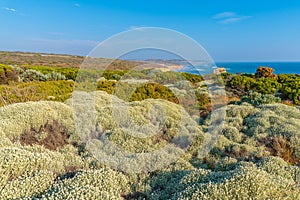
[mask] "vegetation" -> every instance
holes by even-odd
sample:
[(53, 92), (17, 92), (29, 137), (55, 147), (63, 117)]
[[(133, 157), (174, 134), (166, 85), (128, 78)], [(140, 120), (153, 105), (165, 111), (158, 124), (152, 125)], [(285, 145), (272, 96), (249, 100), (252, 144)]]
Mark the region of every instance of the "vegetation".
[[(266, 68), (271, 70), (269, 72), (263, 71), (255, 76), (258, 78), (250, 77), (247, 75), (233, 75), (229, 78), (227, 77), (228, 81), (226, 81), (227, 91), (231, 92), (240, 97), (244, 95), (250, 91), (255, 91), (262, 94), (272, 94), (272, 95), (276, 94), (281, 97), (282, 100), (289, 100), (295, 104), (300, 106), (300, 90), (299, 92), (300, 77), (299, 75), (289, 74), (281, 74), (277, 76), (270, 73), (272, 70), (270, 68)], [(265, 69), (264, 67), (259, 69)]]
[(70, 98), (72, 94), (74, 86), (74, 82), (70, 81), (49, 81), (43, 82), (36, 81), (30, 82), (25, 83), (21, 82), (15, 83), (11, 83), (8, 85), (0, 85), (0, 106), (16, 103), (32, 101), (49, 100), (60, 101), (62, 102)]
[[(76, 103), (70, 99), (66, 103), (52, 102), (32, 102), (16, 104), (0, 108), (1, 126), (0, 162), (1, 166), (1, 199), (21, 198), (54, 199), (70, 199), (80, 197), (87, 199), (116, 199), (145, 197), (151, 199), (184, 199), (188, 198), (201, 199), (225, 199), (232, 198), (237, 199), (241, 197), (261, 199), (270, 198), (299, 198), (300, 192), (298, 186), (300, 179), (300, 171), (297, 166), (300, 157), (299, 150), (300, 143), (299, 136), (300, 109), (281, 104), (262, 104), (255, 106), (245, 103), (238, 105), (229, 105), (227, 109), (227, 116), (225, 125), (216, 145), (204, 159), (200, 155), (203, 139), (208, 136), (205, 132), (206, 128), (209, 124), (209, 118), (200, 126), (186, 113), (182, 111), (180, 106), (167, 101), (150, 99), (129, 103), (116, 99), (104, 92), (93, 93), (96, 103), (97, 133), (105, 134), (107, 138), (121, 149), (134, 153), (151, 152), (155, 150), (164, 155), (163, 147), (168, 144), (182, 144), (178, 139), (192, 132), (196, 133), (195, 138), (191, 140), (191, 144), (176, 162), (164, 168), (159, 168), (152, 172), (145, 172), (134, 176), (130, 173), (124, 173), (108, 168), (113, 167), (109, 162), (105, 168), (102, 160), (95, 159), (92, 155), (93, 149), (85, 145), (83, 137), (76, 134), (74, 127), (72, 106)], [(110, 104), (113, 100), (117, 106), (125, 104), (129, 107), (129, 116), (134, 121), (129, 121), (112, 112), (115, 107)], [(142, 127), (148, 124), (149, 118), (147, 114), (151, 110), (151, 124), (160, 126), (166, 122), (152, 121), (162, 114), (162, 108), (166, 113), (168, 124), (157, 132), (155, 126)], [(58, 145), (54, 148), (45, 143), (46, 139), (57, 126), (61, 130), (51, 141)], [(125, 172), (135, 167), (122, 162), (119, 165)], [(110, 148), (105, 144), (102, 150), (110, 156)], [(186, 129), (178, 128), (179, 120), (184, 122)], [(143, 163), (139, 163), (137, 170), (145, 164), (143, 158)], [(177, 152), (176, 145), (169, 150)], [(153, 135), (144, 139), (141, 135)], [(123, 112), (121, 108), (114, 111)], [(90, 124), (88, 120), (82, 124)], [(89, 137), (95, 137), (93, 132)], [(155, 164), (160, 165), (163, 160)], [(126, 155), (120, 154), (120, 158)], [(15, 125), (18, 124), (18, 130)]]
[[(107, 70), (79, 70), (70, 66), (80, 61), (81, 57), (28, 54), (10, 53), (1, 52), (0, 62), (4, 63), (0, 67), (0, 199), (225, 199), (300, 199), (300, 107), (300, 94), (299, 90), (300, 76), (288, 74), (273, 75), (272, 69), (264, 67), (258, 69), (256, 75), (244, 74), (222, 74), (222, 79), (217, 79), (216, 89), (224, 81), (230, 103), (224, 107), (216, 106), (213, 113), (208, 89), (209, 81), (204, 81), (205, 77), (177, 72), (163, 72), (157, 69), (128, 70), (135, 65), (129, 61), (117, 61)], [(217, 136), (211, 135), (211, 126), (218, 122), (213, 121), (215, 115), (220, 115), (223, 109), (226, 116)], [(93, 93), (84, 90), (90, 87), (95, 87)], [(64, 58), (67, 63), (57, 66)], [(80, 72), (81, 80), (75, 77)], [(91, 80), (97, 80), (97, 84), (92, 84)]]
[[(17, 52), (6, 52), (2, 51), (0, 54), (0, 63), (7, 65), (14, 65), (27, 67), (36, 66), (46, 66), (58, 68), (79, 68), (82, 64), (84, 60), (87, 60), (87, 58), (82, 56), (60, 55), (56, 54), (47, 54), (33, 53), (27, 52), (29, 53)], [(89, 57), (87, 62), (85, 64), (95, 65), (99, 68), (107, 67), (105, 66), (109, 65), (110, 70), (118, 69), (123, 70), (127, 70), (132, 68), (143, 63), (139, 62), (119, 60), (115, 60), (102, 58), (94, 59)]]
[(255, 76), (257, 79), (264, 78), (271, 78), (276, 79), (277, 76), (273, 74), (274, 70), (272, 68), (266, 67), (259, 67), (256, 72), (255, 75)]

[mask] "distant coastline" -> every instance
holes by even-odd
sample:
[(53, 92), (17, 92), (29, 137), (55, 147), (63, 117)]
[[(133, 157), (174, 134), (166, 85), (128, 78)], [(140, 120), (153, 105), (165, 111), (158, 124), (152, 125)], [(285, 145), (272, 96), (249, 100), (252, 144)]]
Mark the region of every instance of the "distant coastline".
[(215, 64), (219, 67), (221, 67), (222, 66), (226, 68), (227, 72), (234, 73), (240, 73), (238, 72), (247, 73), (255, 73), (256, 69), (261, 66), (265, 66), (273, 68), (275, 70), (274, 73), (277, 74), (300, 74), (300, 62), (220, 62)]
[[(257, 68), (261, 66), (265, 66), (273, 68), (275, 70), (274, 73), (277, 74), (300, 74), (300, 62), (216, 62), (216, 66), (219, 68), (224, 67), (228, 73), (247, 73), (254, 74)], [(183, 70), (179, 71), (186, 72), (195, 74), (199, 74), (199, 70), (198, 72), (194, 67), (185, 66)]]

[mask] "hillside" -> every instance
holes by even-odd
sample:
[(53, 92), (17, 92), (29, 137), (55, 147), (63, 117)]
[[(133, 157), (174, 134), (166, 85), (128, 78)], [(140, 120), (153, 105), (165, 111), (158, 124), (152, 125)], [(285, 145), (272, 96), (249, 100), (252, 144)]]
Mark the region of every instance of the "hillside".
[[(81, 57), (62, 55), (43, 55), (13, 52), (6, 55), (2, 52), (0, 62), (0, 199), (225, 199), (300, 199), (300, 167), (300, 106), (299, 75), (275, 75), (271, 68), (263, 67), (258, 69), (256, 74), (231, 74), (211, 75), (212, 80), (205, 76), (147, 68), (132, 70), (138, 63), (130, 61), (119, 61), (107, 70), (80, 70), (73, 65), (80, 64)], [(217, 93), (218, 101), (214, 101), (209, 92)], [(51, 58), (58, 62), (53, 64)]]
[[(300, 174), (300, 169), (295, 164), (299, 163), (300, 109), (280, 104), (271, 104), (256, 106), (246, 103), (228, 106), (226, 123), (216, 145), (203, 159), (200, 154), (203, 140), (207, 136), (205, 131), (209, 121), (204, 121), (203, 125), (198, 125), (186, 114), (184, 123), (189, 124), (187, 132), (177, 132), (176, 112), (180, 112), (180, 108), (166, 101), (154, 100), (145, 100), (139, 103), (129, 104), (138, 119), (144, 115), (141, 108), (148, 109), (157, 104), (169, 110), (171, 123), (165, 131), (144, 139), (130, 136), (124, 129), (119, 129), (116, 125), (110, 109), (112, 96), (104, 92), (96, 92), (97, 120), (105, 132), (98, 130), (102, 138), (106, 138), (123, 150), (137, 154), (142, 152), (146, 153), (158, 149), (160, 153), (165, 154), (160, 149), (168, 143), (172, 145), (171, 150), (176, 152), (175, 138), (192, 132), (196, 135), (189, 148), (180, 156), (179, 160), (165, 168), (135, 175), (130, 173), (114, 171), (114, 166), (104, 166), (101, 161), (94, 158), (86, 144), (74, 131), (74, 122), (72, 118), (71, 100), (65, 103), (45, 102), (32, 102), (11, 105), (0, 109), (1, 157), (1, 199), (27, 198), (68, 199), (81, 197), (87, 199), (119, 199), (133, 197), (146, 197), (150, 199), (180, 199), (184, 198), (217, 199), (237, 198), (241, 197), (258, 199), (291, 197), (295, 199), (299, 198), (300, 192), (298, 187)], [(111, 155), (108, 146), (102, 149), (104, 155)], [(135, 166), (127, 166), (130, 170)], [(120, 163), (123, 169), (125, 164)], [(143, 167), (141, 162), (138, 167)]]

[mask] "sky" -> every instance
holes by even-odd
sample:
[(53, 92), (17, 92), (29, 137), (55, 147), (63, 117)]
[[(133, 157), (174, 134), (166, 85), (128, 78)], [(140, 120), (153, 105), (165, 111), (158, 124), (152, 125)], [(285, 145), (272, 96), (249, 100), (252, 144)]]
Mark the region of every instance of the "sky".
[(17, 51), (72, 54), (77, 55), (86, 55), (101, 42), (121, 32), (143, 27), (160, 27), (175, 30), (190, 37), (203, 46), (215, 61), (300, 61), (300, 0), (244, 0), (240, 1), (234, 0), (180, 0), (153, 0), (149, 1), (137, 0), (50, 0), (0, 0), (0, 50), (7, 51)]

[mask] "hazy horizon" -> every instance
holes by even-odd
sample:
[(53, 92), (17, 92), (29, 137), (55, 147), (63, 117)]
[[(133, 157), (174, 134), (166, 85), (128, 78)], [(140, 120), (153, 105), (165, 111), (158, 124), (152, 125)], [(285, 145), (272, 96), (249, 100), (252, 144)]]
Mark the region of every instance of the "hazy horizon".
[[(300, 59), (298, 60), (216, 60), (213, 62), (218, 63), (300, 63)], [(0, 52), (8, 52), (12, 53), (14, 52), (27, 53), (42, 54), (57, 55), (61, 55), (76, 56), (87, 57), (88, 55), (73, 54), (63, 53), (46, 52), (30, 51), (18, 51), (20, 50), (13, 51), (5, 50), (1, 49)], [(143, 59), (120, 59), (123, 60), (141, 61), (154, 60), (175, 60), (173, 59), (158, 59), (155, 57), (151, 58)], [(110, 59), (115, 59), (113, 58), (107, 58)]]

